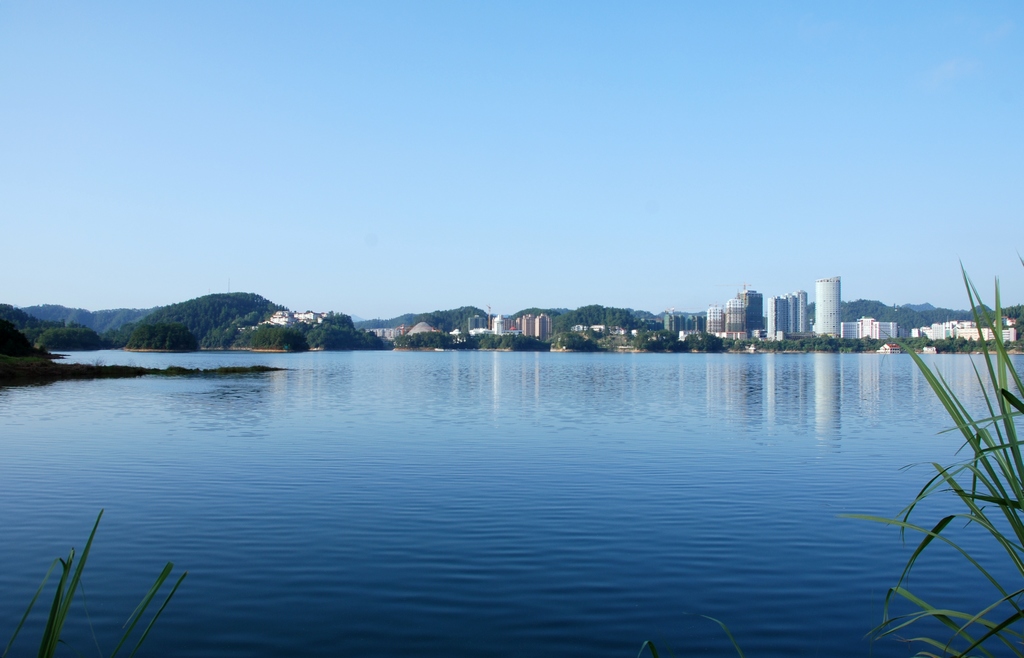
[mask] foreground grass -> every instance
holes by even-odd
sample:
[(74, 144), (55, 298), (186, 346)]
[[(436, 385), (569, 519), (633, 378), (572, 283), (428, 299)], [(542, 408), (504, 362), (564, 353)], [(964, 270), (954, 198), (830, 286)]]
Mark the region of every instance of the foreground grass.
[[(59, 645), (67, 645), (61, 636), (81, 579), (103, 511), (101, 510), (83, 550), (76, 564), (76, 553), (73, 547), (66, 559), (58, 558), (54, 561), (28, 606), (1, 657), (6, 658), (38, 599), (43, 592), (50, 577), (58, 567), (59, 579), (40, 640), (37, 656), (41, 658), (50, 658), (56, 654)], [(125, 630), (120, 640), (109, 657), (113, 658), (126, 646), (133, 632), (142, 620), (147, 609), (173, 570), (173, 563), (168, 562), (155, 581), (128, 619), (124, 626)], [(135, 655), (149, 634), (153, 626), (187, 575), (187, 570), (177, 580), (170, 591), (137, 640), (129, 658)], [(97, 652), (103, 656), (97, 644)]]
[(35, 357), (10, 357), (0, 355), (0, 384), (37, 383), (74, 379), (130, 378), (151, 375), (178, 376), (187, 375), (231, 375), (259, 373), (283, 370), (284, 369), (261, 365), (212, 368), (213, 369), (187, 368), (172, 366), (164, 369), (133, 366), (59, 363), (47, 358)]

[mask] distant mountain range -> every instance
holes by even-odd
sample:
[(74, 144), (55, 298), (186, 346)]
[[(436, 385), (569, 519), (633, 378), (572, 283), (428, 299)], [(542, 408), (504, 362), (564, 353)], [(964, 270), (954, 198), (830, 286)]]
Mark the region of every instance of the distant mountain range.
[(117, 329), (126, 324), (137, 321), (153, 312), (156, 308), (146, 309), (119, 309), (103, 310), (94, 312), (79, 308), (71, 308), (59, 305), (47, 304), (20, 308), (20, 310), (37, 319), (67, 324), (74, 323), (90, 328), (99, 333), (113, 329)]
[[(896, 322), (901, 327), (908, 329), (930, 325), (951, 320), (972, 320), (973, 316), (971, 310), (959, 310), (936, 307), (928, 303), (920, 304), (888, 305), (876, 300), (841, 301), (840, 314), (842, 322), (854, 322), (863, 317), (870, 317), (882, 322)], [(809, 303), (808, 308), (808, 316), (814, 318), (814, 303)]]

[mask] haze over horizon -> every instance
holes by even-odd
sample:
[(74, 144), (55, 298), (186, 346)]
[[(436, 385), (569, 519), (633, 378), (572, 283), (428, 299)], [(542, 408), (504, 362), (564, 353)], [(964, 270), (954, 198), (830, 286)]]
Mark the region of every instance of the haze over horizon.
[(50, 303), (93, 310), (164, 305), (230, 289), (255, 292), (294, 309), (336, 310), (369, 319), (473, 304), (509, 313), (528, 307), (611, 306), (696, 311), (729, 298), (745, 282), (766, 296), (806, 289), (814, 302), (814, 279), (842, 275), (844, 298), (965, 308), (960, 260), (990, 302), (992, 276), (1001, 276), (1005, 303), (1024, 302), (1022, 211), (1024, 207), (1024, 5), (1012, 2), (829, 6), (801, 2), (712, 6), (516, 3), (261, 4), (226, 2), (212, 5), (0, 4), (0, 222), (5, 240), (0, 302), (24, 306)]

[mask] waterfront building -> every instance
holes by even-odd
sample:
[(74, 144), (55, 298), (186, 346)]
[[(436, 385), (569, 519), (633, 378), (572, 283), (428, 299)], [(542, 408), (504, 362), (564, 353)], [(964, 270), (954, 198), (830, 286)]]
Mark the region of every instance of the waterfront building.
[(665, 312), (663, 316), (663, 329), (675, 333), (686, 329), (684, 316), (669, 312)]
[(742, 301), (744, 310), (744, 325), (743, 330), (750, 332), (755, 336), (754, 332), (758, 332), (765, 329), (765, 325), (763, 311), (763, 295), (753, 290), (744, 290), (736, 296)]
[(764, 327), (769, 340), (783, 339), (783, 335), (796, 334), (806, 334), (810, 332), (810, 325), (807, 312), (807, 295), (805, 291), (800, 290), (793, 293), (769, 298), (765, 301), (765, 308)]
[(897, 323), (893, 322), (880, 322), (872, 318), (864, 317), (855, 322), (845, 322), (841, 323), (840, 338), (862, 339), (867, 338), (877, 340), (893, 339), (899, 337), (899, 331)]
[[(986, 340), (992, 340), (994, 336), (993, 331), (988, 327), (979, 328), (974, 321), (949, 321), (942, 323), (935, 323), (929, 327), (915, 328), (911, 330), (911, 337), (926, 337), (932, 340), (941, 340), (951, 338), (963, 338), (967, 340), (977, 341), (983, 337)], [(1017, 340), (1018, 333), (1013, 319), (1003, 317), (1002, 322), (1002, 333), (1004, 341), (1013, 341)]]
[(792, 327), (792, 331), (796, 333), (810, 333), (810, 323), (807, 311), (808, 301), (807, 291), (799, 290), (788, 296), (790, 298), (795, 298), (795, 313), (791, 304), (790, 320)]
[(493, 333), (496, 335), (503, 335), (505, 332), (504, 319), (502, 315), (499, 314), (495, 316), (493, 324)]
[(777, 297), (768, 297), (766, 305), (766, 325), (768, 339), (775, 341), (780, 333), (792, 333), (793, 329), (790, 315), (793, 298), (789, 295)]
[(368, 329), (367, 331), (384, 340), (392, 341), (403, 333), (403, 327), (396, 327), (394, 328), (384, 328)]
[(725, 319), (723, 309), (717, 305), (714, 304), (709, 307), (707, 312), (706, 327), (706, 333), (717, 334), (725, 331)]
[(857, 339), (861, 338), (860, 331), (860, 322), (842, 322), (840, 325), (839, 337), (845, 339)]
[[(957, 337), (964, 338), (968, 340), (976, 341), (983, 339), (991, 342), (994, 338), (994, 333), (991, 328), (986, 327), (978, 328), (974, 322), (965, 322), (964, 325), (971, 325), (958, 330)], [(1003, 341), (1017, 341), (1017, 331), (1015, 326), (1005, 327), (1001, 331)]]
[(468, 319), (468, 330), (471, 331), (475, 329), (488, 329), (488, 319), (479, 315), (475, 315)]
[(542, 313), (534, 319), (534, 336), (541, 340), (546, 340), (551, 336), (552, 330), (552, 320), (550, 316)]
[(528, 313), (521, 316), (516, 320), (516, 325), (522, 332), (526, 336), (535, 336), (535, 322), (536, 316)]
[(841, 306), (841, 281), (839, 276), (816, 280), (815, 320), (814, 333), (821, 335), (839, 336), (841, 332), (840, 310)]
[(426, 333), (439, 331), (437, 329), (425, 322), (419, 322), (407, 331), (407, 335), (412, 335), (422, 333)]
[(734, 334), (746, 331), (745, 321), (746, 319), (743, 301), (739, 297), (727, 300), (725, 307), (725, 332)]

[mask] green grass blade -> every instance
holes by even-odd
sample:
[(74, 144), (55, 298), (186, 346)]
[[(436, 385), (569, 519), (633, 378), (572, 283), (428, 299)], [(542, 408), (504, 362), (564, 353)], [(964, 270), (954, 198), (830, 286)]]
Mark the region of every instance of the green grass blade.
[(39, 597), (42, 593), (49, 578), (55, 568), (60, 561), (59, 559), (55, 559), (46, 573), (39, 587), (32, 598), (24, 614), (16, 627), (12, 636), (5, 648), (3, 654), (0, 654), (0, 658), (5, 658), (18, 635), (25, 623)]
[(718, 624), (725, 633), (737, 652), (739, 658), (745, 658), (744, 653), (733, 636), (727, 625), (718, 619), (705, 615), (701, 615), (701, 616)]
[(189, 574), (186, 570), (178, 579), (172, 588), (170, 592), (146, 628), (130, 655), (129, 658), (133, 658), (147, 637), (156, 622), (185, 578)]
[(126, 623), (127, 629), (124, 633), (121, 639), (111, 654), (110, 658), (114, 658), (126, 642), (148, 606), (173, 569), (173, 563), (168, 562), (163, 569), (152, 586), (129, 617)]

